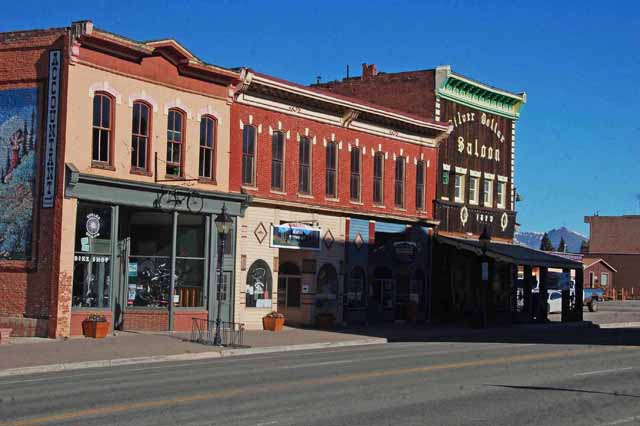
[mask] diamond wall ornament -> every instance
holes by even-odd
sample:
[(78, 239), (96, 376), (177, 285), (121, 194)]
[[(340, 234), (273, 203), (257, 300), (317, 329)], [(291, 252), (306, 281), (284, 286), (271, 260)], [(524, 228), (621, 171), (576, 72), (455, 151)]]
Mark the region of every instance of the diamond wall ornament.
[(362, 236), (359, 232), (354, 239), (354, 244), (357, 250), (358, 248), (358, 250), (364, 245), (364, 241)]
[(335, 241), (335, 239), (330, 230), (327, 230), (327, 231), (324, 236), (323, 239), (324, 244), (327, 249), (330, 249), (333, 244)]
[(261, 244), (267, 236), (268, 234), (266, 229), (263, 223), (261, 221), (257, 226), (254, 231), (254, 234), (260, 245)]

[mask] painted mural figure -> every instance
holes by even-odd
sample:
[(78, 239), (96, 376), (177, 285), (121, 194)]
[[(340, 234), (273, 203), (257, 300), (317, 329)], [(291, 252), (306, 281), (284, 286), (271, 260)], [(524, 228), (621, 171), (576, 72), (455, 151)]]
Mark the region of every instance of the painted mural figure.
[(31, 255), (32, 228), (34, 197), (37, 133), (36, 122), (37, 88), (0, 90), (0, 259), (27, 260)]

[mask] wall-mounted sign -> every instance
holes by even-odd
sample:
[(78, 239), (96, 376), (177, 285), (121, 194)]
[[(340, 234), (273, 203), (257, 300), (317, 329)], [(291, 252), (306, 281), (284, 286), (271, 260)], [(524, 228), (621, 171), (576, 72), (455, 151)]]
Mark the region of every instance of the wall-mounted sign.
[(59, 106), (60, 84), (61, 50), (52, 50), (49, 54), (49, 76), (47, 102), (47, 117), (45, 135), (45, 148), (43, 190), (43, 199), (42, 204), (43, 208), (50, 208), (54, 207), (56, 178), (56, 156), (58, 137), (58, 116)]
[(303, 250), (321, 250), (320, 246), (321, 240), (320, 235), (321, 229), (300, 223), (289, 223), (280, 225), (271, 225), (271, 242), (270, 246), (274, 248), (296, 249)]
[(478, 145), (478, 141), (476, 138), (473, 142), (467, 141), (460, 135), (457, 139), (457, 149), (459, 153), (465, 153), (470, 156), (474, 156), (478, 158), (491, 160), (495, 160), (496, 162), (500, 162), (500, 151), (496, 146), (495, 150), (493, 147), (482, 144)]

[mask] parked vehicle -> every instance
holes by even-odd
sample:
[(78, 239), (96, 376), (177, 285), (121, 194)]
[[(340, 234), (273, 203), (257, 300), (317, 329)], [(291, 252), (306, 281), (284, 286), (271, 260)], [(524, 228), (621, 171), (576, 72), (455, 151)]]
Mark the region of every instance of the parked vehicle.
[(598, 309), (598, 304), (604, 301), (604, 290), (601, 288), (585, 288), (583, 291), (583, 306), (587, 306), (590, 312), (596, 312)]
[(562, 310), (562, 295), (561, 291), (557, 290), (553, 290), (548, 292), (547, 310), (548, 313), (560, 313)]

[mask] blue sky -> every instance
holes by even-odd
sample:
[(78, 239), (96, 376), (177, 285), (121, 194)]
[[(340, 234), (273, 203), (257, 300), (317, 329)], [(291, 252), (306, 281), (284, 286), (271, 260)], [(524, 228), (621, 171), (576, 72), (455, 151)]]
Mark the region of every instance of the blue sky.
[(175, 38), (203, 60), (229, 67), (244, 65), (299, 83), (312, 83), (319, 74), (324, 81), (343, 77), (348, 63), (353, 74), (359, 74), (362, 62), (377, 63), (378, 69), (387, 72), (429, 68), (448, 63), (457, 72), (507, 90), (527, 92), (528, 100), (518, 123), (516, 153), (516, 183), (525, 200), (518, 204), (519, 218), (523, 230), (546, 230), (563, 225), (587, 234), (583, 215), (594, 214), (639, 214), (640, 171), (640, 2), (566, 1), (397, 1), (393, 2), (371, 1), (224, 1), (220, 2), (156, 1), (95, 1), (35, 2), (24, 0), (3, 5), (0, 31), (65, 26), (74, 20), (90, 19), (101, 28), (136, 39)]

